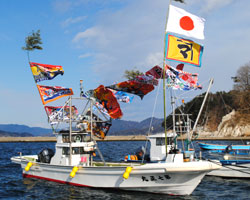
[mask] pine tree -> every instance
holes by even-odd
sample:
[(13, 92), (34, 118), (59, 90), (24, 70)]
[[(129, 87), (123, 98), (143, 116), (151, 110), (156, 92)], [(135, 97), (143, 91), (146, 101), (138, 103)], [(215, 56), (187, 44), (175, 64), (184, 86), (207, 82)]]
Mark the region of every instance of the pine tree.
[(40, 30), (35, 31), (37, 32), (32, 31), (31, 35), (29, 35), (25, 38), (25, 42), (26, 46), (24, 47), (22, 47), (22, 49), (27, 51), (28, 59), (30, 62), (29, 55), (29, 51), (32, 51), (36, 49), (38, 50), (42, 50), (43, 49), (40, 45), (42, 44), (40, 33)]

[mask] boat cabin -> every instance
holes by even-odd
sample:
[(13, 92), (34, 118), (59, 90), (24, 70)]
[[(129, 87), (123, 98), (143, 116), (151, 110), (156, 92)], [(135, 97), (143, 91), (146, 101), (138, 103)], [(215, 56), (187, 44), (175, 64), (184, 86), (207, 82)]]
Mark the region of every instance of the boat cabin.
[(96, 149), (96, 143), (95, 141), (91, 141), (89, 136), (87, 132), (82, 132), (72, 131), (71, 135), (72, 139), (72, 141), (70, 144), (70, 136), (69, 131), (62, 131), (58, 133), (57, 132), (56, 138), (57, 136), (57, 142), (55, 148), (55, 155), (51, 158), (51, 162), (49, 163), (56, 165), (76, 165), (89, 166), (91, 157), (94, 153)]
[[(149, 139), (151, 145), (150, 148), (150, 160), (151, 162), (155, 162), (159, 161), (166, 160), (166, 156), (165, 133), (160, 133), (146, 137)], [(176, 149), (177, 146), (176, 145), (174, 142), (174, 140), (176, 136), (176, 134), (172, 133), (168, 133), (167, 136), (167, 153), (171, 152), (171, 150)]]

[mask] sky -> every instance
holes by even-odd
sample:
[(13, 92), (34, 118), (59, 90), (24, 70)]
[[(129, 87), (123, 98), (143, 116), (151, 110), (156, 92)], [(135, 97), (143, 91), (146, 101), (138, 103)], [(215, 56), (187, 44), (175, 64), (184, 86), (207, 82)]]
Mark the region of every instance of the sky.
[[(137, 69), (144, 72), (156, 65), (163, 66), (163, 57), (165, 26), (169, 0), (163, 0), (75, 0), (0, 0), (0, 41), (1, 63), (0, 84), (1, 94), (0, 103), (1, 109), (0, 124), (21, 124), (30, 126), (49, 127), (46, 114), (28, 64), (27, 52), (21, 49), (25, 44), (25, 37), (33, 31), (40, 30), (43, 50), (30, 52), (30, 61), (35, 62), (63, 66), (64, 76), (58, 76), (53, 80), (41, 82), (42, 85), (60, 86), (72, 88), (75, 95), (79, 97), (79, 80), (83, 80), (84, 91), (97, 88), (100, 84), (107, 85), (126, 80), (123, 76), (125, 70)], [(214, 77), (214, 83), (211, 92), (224, 91), (230, 91), (234, 85), (231, 76), (235, 76), (238, 69), (250, 61), (249, 52), (250, 36), (250, 0), (186, 0), (184, 5), (173, 0), (172, 4), (189, 12), (205, 19), (205, 39), (196, 41), (204, 46), (202, 65), (199, 69), (190, 65), (185, 65), (184, 70), (190, 72), (199, 74), (199, 81), (203, 86), (203, 90), (177, 95), (189, 102), (193, 96), (205, 92), (210, 79)], [(136, 96), (131, 104), (122, 104), (123, 120), (140, 121), (152, 116), (163, 118), (162, 94), (161, 89), (156, 89), (141, 100)], [(49, 104), (55, 106), (62, 105), (66, 98)], [(167, 113), (171, 112), (169, 103)], [(175, 62), (167, 64), (175, 66)]]

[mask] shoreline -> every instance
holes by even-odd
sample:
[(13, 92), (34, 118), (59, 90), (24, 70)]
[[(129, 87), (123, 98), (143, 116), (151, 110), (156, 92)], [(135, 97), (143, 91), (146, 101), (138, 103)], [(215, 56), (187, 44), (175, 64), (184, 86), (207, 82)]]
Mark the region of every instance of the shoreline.
[[(56, 137), (0, 137), (0, 143), (9, 142), (56, 142)], [(96, 141), (101, 141), (105, 142), (112, 141), (144, 141), (146, 140), (146, 136), (144, 135), (131, 135), (127, 136), (106, 136), (104, 140), (95, 138)], [(250, 142), (250, 137), (206, 137), (202, 136), (204, 137), (199, 137), (195, 140), (201, 141), (199, 140), (213, 140), (217, 141), (224, 140), (249, 140)], [(184, 137), (179, 137), (178, 140), (186, 139)]]

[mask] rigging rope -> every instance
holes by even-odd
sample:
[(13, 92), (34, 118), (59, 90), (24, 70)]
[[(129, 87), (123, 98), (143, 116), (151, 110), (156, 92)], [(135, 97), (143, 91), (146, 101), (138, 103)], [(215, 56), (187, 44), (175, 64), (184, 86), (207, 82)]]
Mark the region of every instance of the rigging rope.
[[(151, 131), (153, 119), (154, 113), (155, 115), (155, 110), (158, 96), (159, 94), (159, 90), (161, 83), (161, 79), (160, 79), (157, 89), (157, 91), (155, 100), (153, 108), (153, 110), (150, 123), (148, 132), (147, 136), (148, 135), (152, 132)], [(142, 162), (143, 164), (145, 156), (148, 143), (148, 140), (146, 140), (145, 147), (145, 151), (143, 155)]]

